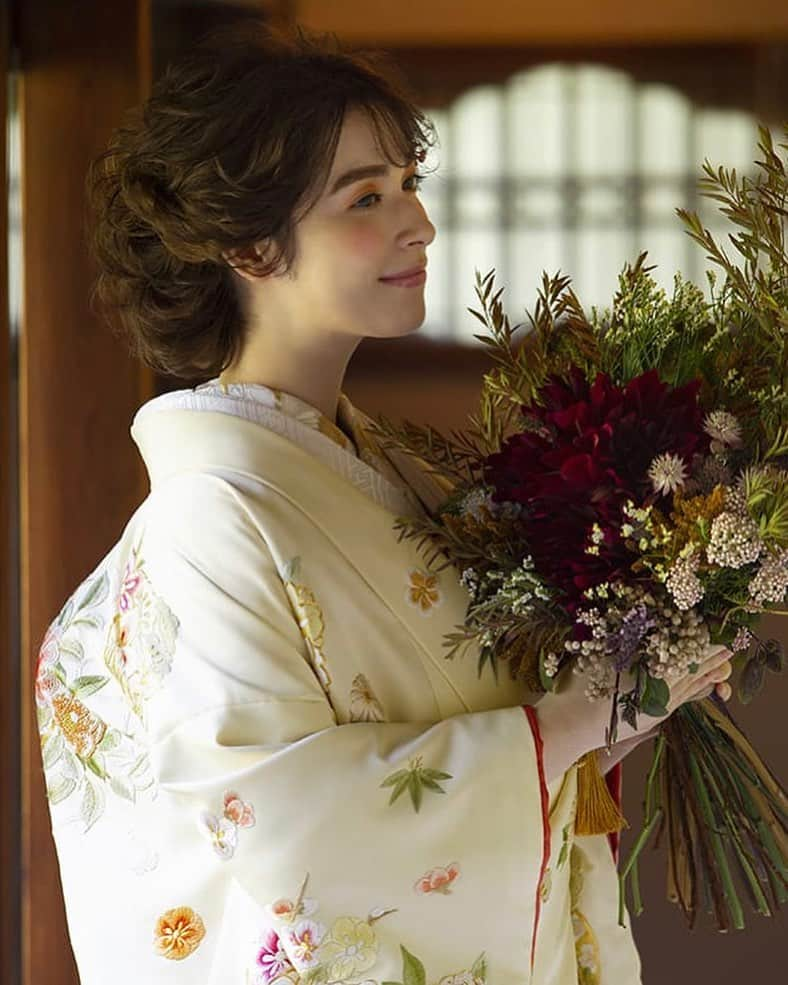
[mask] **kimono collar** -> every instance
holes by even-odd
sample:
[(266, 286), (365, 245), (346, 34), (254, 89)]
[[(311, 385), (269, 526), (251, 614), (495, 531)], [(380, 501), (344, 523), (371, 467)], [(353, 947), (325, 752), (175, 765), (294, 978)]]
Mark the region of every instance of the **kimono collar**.
[[(314, 457), (390, 511), (401, 515), (417, 513), (445, 499), (448, 490), (403, 453), (383, 449), (369, 429), (375, 423), (354, 405), (343, 391), (338, 397), (337, 425), (327, 419), (319, 410), (294, 395), (259, 384), (221, 384), (217, 378), (197, 387), (167, 393), (149, 400), (137, 410), (130, 433), (137, 444), (148, 469), (152, 486), (173, 472), (191, 468), (230, 468), (240, 472), (250, 470), (263, 479), (276, 471), (276, 462), (262, 460), (254, 437), (259, 434), (254, 427), (232, 426), (226, 415), (244, 420), (271, 430)], [(231, 441), (234, 454), (222, 454), (222, 446), (208, 440), (217, 430), (238, 439)], [(194, 446), (186, 437), (201, 434), (206, 440)], [(168, 411), (199, 411), (204, 416), (184, 415)], [(200, 448), (211, 449), (210, 455), (200, 456)]]

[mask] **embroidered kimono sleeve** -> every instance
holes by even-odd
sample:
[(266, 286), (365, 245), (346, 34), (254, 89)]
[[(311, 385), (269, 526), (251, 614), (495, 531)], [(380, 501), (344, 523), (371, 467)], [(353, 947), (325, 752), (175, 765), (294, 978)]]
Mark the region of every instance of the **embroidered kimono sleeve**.
[(211, 956), (211, 982), (445, 982), (520, 985), (530, 980), (541, 887), (549, 849), (548, 803), (535, 715), (519, 706), (462, 714), (436, 722), (355, 722), (340, 725), (312, 667), (271, 552), (234, 489), (213, 476), (198, 476), (162, 491), (147, 518), (139, 548), (147, 576), (178, 621), (172, 666), (164, 685), (146, 705), (163, 846), (159, 850), (169, 898), (199, 914), (206, 931), (200, 947)]

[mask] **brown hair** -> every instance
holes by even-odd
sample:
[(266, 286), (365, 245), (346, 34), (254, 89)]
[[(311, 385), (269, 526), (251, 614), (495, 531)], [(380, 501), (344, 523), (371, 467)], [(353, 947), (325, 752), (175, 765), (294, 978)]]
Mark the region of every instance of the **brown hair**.
[(98, 271), (90, 299), (98, 298), (109, 316), (117, 314), (116, 333), (125, 338), (132, 355), (159, 372), (185, 379), (213, 377), (233, 362), (245, 339), (244, 291), (223, 254), (245, 250), (266, 239), (271, 252), (253, 271), (263, 277), (284, 265), (287, 274), (295, 258), (294, 224), (310, 209), (325, 187), (346, 111), (357, 106), (367, 111), (383, 155), (399, 168), (423, 158), (436, 139), (434, 125), (417, 109), (397, 66), (386, 52), (344, 50), (335, 36), (272, 28), (261, 19), (246, 19), (210, 33), (185, 56), (169, 64), (145, 103), (128, 111), (103, 152), (91, 162), (86, 179), (88, 246)]

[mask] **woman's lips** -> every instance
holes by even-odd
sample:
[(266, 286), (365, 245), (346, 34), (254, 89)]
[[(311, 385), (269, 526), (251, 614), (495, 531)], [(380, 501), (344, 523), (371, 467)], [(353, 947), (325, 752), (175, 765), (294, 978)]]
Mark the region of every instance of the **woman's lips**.
[(395, 286), (408, 287), (420, 286), (426, 282), (426, 270), (423, 270), (418, 273), (407, 277), (400, 278), (380, 279), (382, 283)]

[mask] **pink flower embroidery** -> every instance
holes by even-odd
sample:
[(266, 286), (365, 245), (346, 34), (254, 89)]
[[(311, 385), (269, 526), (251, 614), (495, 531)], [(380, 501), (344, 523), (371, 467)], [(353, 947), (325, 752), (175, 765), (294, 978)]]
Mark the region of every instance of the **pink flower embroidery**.
[(133, 596), (139, 585), (142, 579), (141, 573), (132, 570), (132, 560), (129, 560), (126, 566), (119, 598), (119, 607), (121, 611), (125, 612), (129, 610), (133, 603)]
[(58, 682), (52, 669), (59, 659), (59, 645), (62, 632), (52, 624), (48, 629), (42, 643), (38, 657), (35, 676), (35, 688), (36, 698), (39, 705), (45, 705), (48, 696), (57, 688)]
[(282, 975), (294, 969), (281, 945), (279, 937), (275, 931), (270, 930), (265, 933), (255, 959), (256, 970), (255, 985), (267, 985)]
[(445, 895), (451, 893), (450, 884), (460, 875), (459, 863), (454, 862), (447, 866), (433, 868), (417, 881), (414, 888), (418, 893), (424, 894), (439, 892)]
[(246, 828), (254, 826), (255, 822), (255, 816), (253, 806), (249, 803), (244, 802), (234, 791), (227, 791), (224, 795), (224, 817), (235, 824), (240, 828)]

